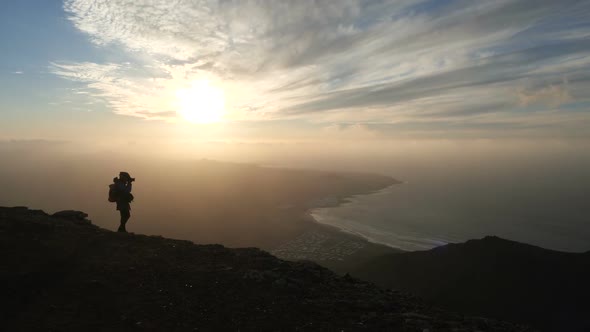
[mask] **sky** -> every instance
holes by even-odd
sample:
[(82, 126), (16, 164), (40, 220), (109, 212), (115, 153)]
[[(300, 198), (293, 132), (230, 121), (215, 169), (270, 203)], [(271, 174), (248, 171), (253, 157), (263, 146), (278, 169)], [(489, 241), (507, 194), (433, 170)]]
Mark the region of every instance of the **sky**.
[[(421, 223), (421, 216), (440, 206), (451, 212), (455, 202), (462, 213), (482, 204), (493, 220), (513, 221), (526, 207), (526, 222), (512, 223), (526, 231), (544, 228), (547, 233), (585, 239), (590, 165), (590, 0), (577, 0), (282, 0), (0, 0), (0, 182), (9, 184), (2, 205), (25, 205), (52, 210), (79, 208), (107, 221), (113, 220), (104, 200), (104, 182), (124, 169), (139, 179), (135, 191), (147, 198), (169, 176), (198, 179), (192, 160), (210, 159), (281, 167), (370, 172), (392, 176), (407, 185), (407, 208), (417, 213), (412, 222)], [(57, 186), (67, 186), (56, 195), (46, 193)], [(448, 215), (453, 222), (461, 215)]]
[(442, 0), (241, 1), (221, 0), (21, 0), (0, 2), (0, 140), (101, 141), (124, 138), (128, 142), (147, 142), (151, 140), (244, 141), (252, 142), (379, 141), (402, 139), (535, 139), (587, 140), (590, 134), (590, 2), (570, 0), (505, 0), (483, 1)]

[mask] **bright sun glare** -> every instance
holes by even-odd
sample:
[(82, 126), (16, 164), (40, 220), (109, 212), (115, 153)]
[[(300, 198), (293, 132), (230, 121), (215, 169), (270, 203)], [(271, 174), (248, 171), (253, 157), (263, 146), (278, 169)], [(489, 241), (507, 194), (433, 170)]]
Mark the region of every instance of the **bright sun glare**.
[(222, 120), (224, 113), (224, 108), (225, 104), (222, 90), (212, 85), (206, 80), (194, 82), (190, 88), (177, 91), (177, 96), (179, 103), (178, 113), (186, 120), (192, 123), (206, 124), (218, 122)]

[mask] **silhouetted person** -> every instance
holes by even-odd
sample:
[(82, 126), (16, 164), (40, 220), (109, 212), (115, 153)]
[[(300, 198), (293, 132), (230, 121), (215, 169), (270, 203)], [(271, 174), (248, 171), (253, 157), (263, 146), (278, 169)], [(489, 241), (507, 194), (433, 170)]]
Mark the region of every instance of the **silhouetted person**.
[(135, 179), (130, 177), (130, 175), (126, 172), (120, 172), (119, 178), (114, 178), (114, 182), (116, 191), (117, 191), (116, 208), (120, 213), (121, 218), (120, 221), (120, 225), (117, 232), (126, 232), (126, 224), (130, 217), (130, 209), (131, 211), (130, 202), (134, 199), (131, 193), (132, 189), (132, 183)]

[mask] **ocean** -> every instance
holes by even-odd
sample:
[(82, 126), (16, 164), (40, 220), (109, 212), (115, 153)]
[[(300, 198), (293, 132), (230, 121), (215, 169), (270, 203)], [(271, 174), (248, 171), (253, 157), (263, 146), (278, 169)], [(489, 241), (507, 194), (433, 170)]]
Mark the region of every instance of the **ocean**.
[(558, 163), (551, 165), (546, 163), (535, 167), (509, 164), (492, 168), (456, 167), (445, 170), (421, 169), (400, 177), (391, 172), (392, 176), (404, 182), (389, 187), (373, 194), (354, 196), (349, 202), (336, 207), (313, 209), (312, 216), (318, 221), (364, 237), (370, 241), (409, 251), (423, 250), (450, 243), (455, 243), (491, 235), (561, 251), (581, 252), (590, 250), (590, 170), (579, 165)]

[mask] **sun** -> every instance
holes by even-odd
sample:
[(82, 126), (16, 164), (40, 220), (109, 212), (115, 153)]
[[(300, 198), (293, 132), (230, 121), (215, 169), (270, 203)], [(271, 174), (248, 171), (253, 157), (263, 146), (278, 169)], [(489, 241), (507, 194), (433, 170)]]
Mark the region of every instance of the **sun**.
[(194, 82), (189, 89), (178, 90), (177, 95), (179, 106), (177, 113), (186, 120), (192, 123), (205, 124), (220, 122), (224, 116), (225, 110), (225, 104), (223, 91), (219, 88), (212, 85), (207, 81), (203, 80)]

